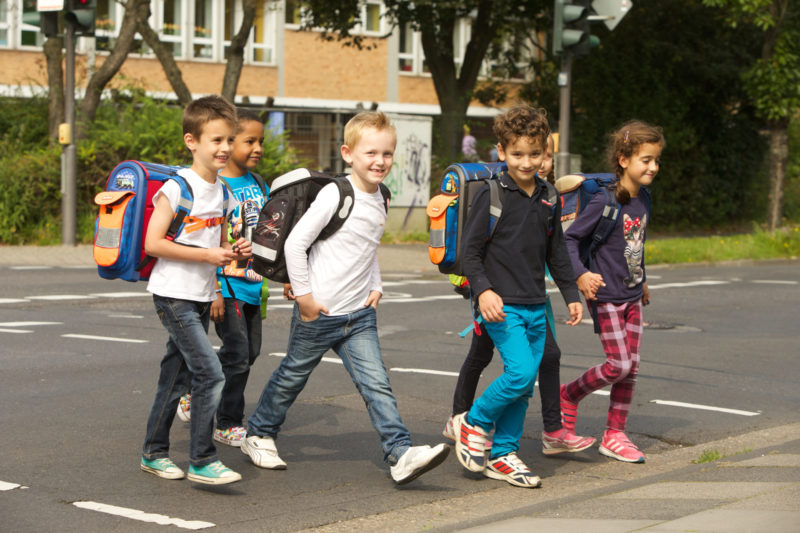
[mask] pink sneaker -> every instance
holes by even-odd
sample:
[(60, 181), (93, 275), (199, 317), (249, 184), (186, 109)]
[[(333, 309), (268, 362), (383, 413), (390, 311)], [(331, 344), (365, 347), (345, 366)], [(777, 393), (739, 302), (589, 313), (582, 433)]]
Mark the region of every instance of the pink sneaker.
[(546, 455), (553, 455), (565, 452), (569, 452), (573, 453), (582, 451), (592, 446), (597, 440), (593, 437), (589, 437), (579, 436), (563, 428), (550, 433), (546, 432), (542, 432), (542, 440), (543, 446), (542, 453)]
[(571, 402), (565, 398), (566, 390), (566, 385), (562, 384), (560, 388), (560, 407), (562, 418), (562, 428), (567, 430), (570, 433), (574, 433), (577, 416), (577, 403)]
[(625, 462), (634, 463), (645, 463), (645, 456), (628, 438), (624, 432), (612, 430), (606, 430), (599, 448), (599, 453), (606, 456)]

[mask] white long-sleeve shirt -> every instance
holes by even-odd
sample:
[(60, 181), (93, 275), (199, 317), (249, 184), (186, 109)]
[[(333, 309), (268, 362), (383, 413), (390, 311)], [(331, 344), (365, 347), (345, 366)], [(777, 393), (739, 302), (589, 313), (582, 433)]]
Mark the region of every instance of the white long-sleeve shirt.
[(354, 204), (350, 215), (341, 228), (326, 240), (314, 241), (332, 217), (339, 203), (339, 192), (335, 184), (329, 184), (322, 189), (307, 211), (292, 230), (285, 244), (284, 251), (288, 273), (294, 294), (300, 296), (310, 293), (329, 310), (329, 315), (341, 315), (363, 309), (371, 290), (383, 292), (377, 256), (377, 248), (385, 228), (386, 214), (383, 197), (379, 190), (372, 194), (361, 191), (354, 185)]

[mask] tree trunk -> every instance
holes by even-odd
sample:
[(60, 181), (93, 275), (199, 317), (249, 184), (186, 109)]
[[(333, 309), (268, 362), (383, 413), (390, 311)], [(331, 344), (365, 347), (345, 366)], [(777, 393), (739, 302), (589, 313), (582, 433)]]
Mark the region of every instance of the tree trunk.
[(138, 19), (138, 30), (149, 47), (153, 50), (161, 65), (167, 79), (176, 95), (179, 104), (184, 107), (193, 100), (191, 92), (182, 78), (182, 73), (175, 60), (172, 51), (163, 43), (160, 40), (157, 33), (149, 26), (147, 16)]
[(149, 0), (129, 0), (125, 12), (115, 46), (104, 62), (91, 77), (88, 81), (85, 96), (78, 106), (78, 115), (76, 122), (76, 139), (86, 138), (89, 126), (94, 120), (101, 98), (102, 92), (117, 73), (126, 59), (135, 42), (135, 36), (137, 29), (137, 21), (148, 19), (150, 11)]
[(769, 156), (769, 169), (770, 173), (767, 218), (767, 230), (771, 232), (777, 229), (782, 224), (783, 195), (788, 155), (788, 119), (770, 123)]
[(243, 5), (243, 18), (240, 29), (232, 39), (226, 57), (226, 68), (224, 74), (221, 95), (229, 101), (234, 102), (243, 64), (244, 56), (244, 49), (251, 31), (255, 17), (255, 0), (244, 0)]
[(62, 64), (63, 56), (62, 52), (63, 46), (63, 39), (59, 37), (51, 37), (46, 40), (43, 49), (46, 60), (46, 66), (48, 81), (48, 97), (49, 135), (52, 139), (57, 140), (59, 124), (64, 123), (64, 95), (63, 76), (64, 74)]

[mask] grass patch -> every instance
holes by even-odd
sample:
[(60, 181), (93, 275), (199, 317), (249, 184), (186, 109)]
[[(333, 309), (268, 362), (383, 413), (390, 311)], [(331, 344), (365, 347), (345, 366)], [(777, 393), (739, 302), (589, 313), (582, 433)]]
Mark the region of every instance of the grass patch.
[(716, 461), (724, 457), (718, 450), (713, 449), (706, 449), (700, 454), (699, 458), (691, 461), (694, 464), (701, 464)]
[(680, 238), (650, 238), (645, 246), (646, 264), (716, 262), (745, 259), (755, 260), (781, 258), (791, 258), (800, 256), (800, 225), (795, 224), (778, 230), (773, 233), (768, 233), (756, 227), (752, 233), (720, 236)]

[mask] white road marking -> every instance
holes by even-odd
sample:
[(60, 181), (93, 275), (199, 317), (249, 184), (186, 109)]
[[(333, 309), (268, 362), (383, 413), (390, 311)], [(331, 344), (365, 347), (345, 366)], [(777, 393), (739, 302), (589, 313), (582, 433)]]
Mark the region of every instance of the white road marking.
[(756, 416), (762, 413), (758, 412), (755, 412), (733, 409), (697, 404), (688, 403), (655, 399), (649, 402), (655, 404), (704, 410), (714, 411), (745, 416)]
[[(320, 361), (331, 363), (343, 365), (343, 363), (340, 358), (327, 357), (323, 357)], [(268, 355), (273, 356), (280, 357), (282, 358), (286, 356), (286, 352), (272, 352)]]
[(79, 334), (64, 334), (60, 337), (81, 339), (107, 341), (116, 342), (139, 343), (148, 343), (148, 340), (122, 338), (99, 336)]
[(38, 265), (32, 265), (26, 266), (12, 266), (8, 268), (11, 270), (17, 270), (21, 271), (34, 270), (49, 270), (54, 268), (50, 266)]
[(407, 368), (403, 368), (393, 367), (388, 370), (395, 372), (408, 373), (416, 373), (436, 375), (451, 376), (457, 377), (459, 374), (458, 372), (454, 372), (433, 370), (425, 369)]
[(0, 304), (17, 303), (27, 302), (29, 300), (27, 300), (23, 298), (0, 298)]
[(729, 281), (715, 280), (702, 280), (698, 281), (679, 283), (669, 283), (650, 285), (648, 283), (648, 288), (651, 290), (655, 289), (674, 288), (680, 288), (700, 286), (709, 286), (729, 284)]
[(141, 319), (145, 317), (141, 315), (123, 314), (111, 314), (107, 316), (110, 318), (116, 318), (135, 319)]
[(214, 523), (194, 520), (185, 520), (178, 518), (174, 518), (164, 515), (146, 512), (134, 509), (121, 507), (90, 501), (79, 501), (72, 504), (77, 507), (140, 521), (144, 522), (155, 523), (161, 525), (173, 525), (180, 528), (192, 530), (198, 530), (217, 526)]
[(64, 323), (60, 322), (46, 322), (24, 321), (18, 322), (0, 322), (0, 327), (26, 327), (42, 325), (60, 325)]
[(20, 488), (28, 488), (19, 484), (2, 481), (0, 481), (0, 491), (6, 491), (15, 489)]
[(93, 297), (88, 295), (77, 295), (64, 294), (60, 295), (52, 295), (30, 296), (24, 297), (29, 300), (43, 300), (50, 301), (73, 300), (78, 300), (93, 299)]
[(94, 297), (115, 298), (123, 298), (140, 297), (151, 296), (151, 293), (145, 292), (113, 292), (109, 293), (92, 293), (88, 296)]
[(799, 281), (781, 280), (752, 280), (752, 283), (761, 284), (769, 284), (790, 285), (797, 285)]
[(10, 329), (0, 328), (0, 332), (7, 333), (30, 333), (34, 332), (32, 330), (28, 330)]

